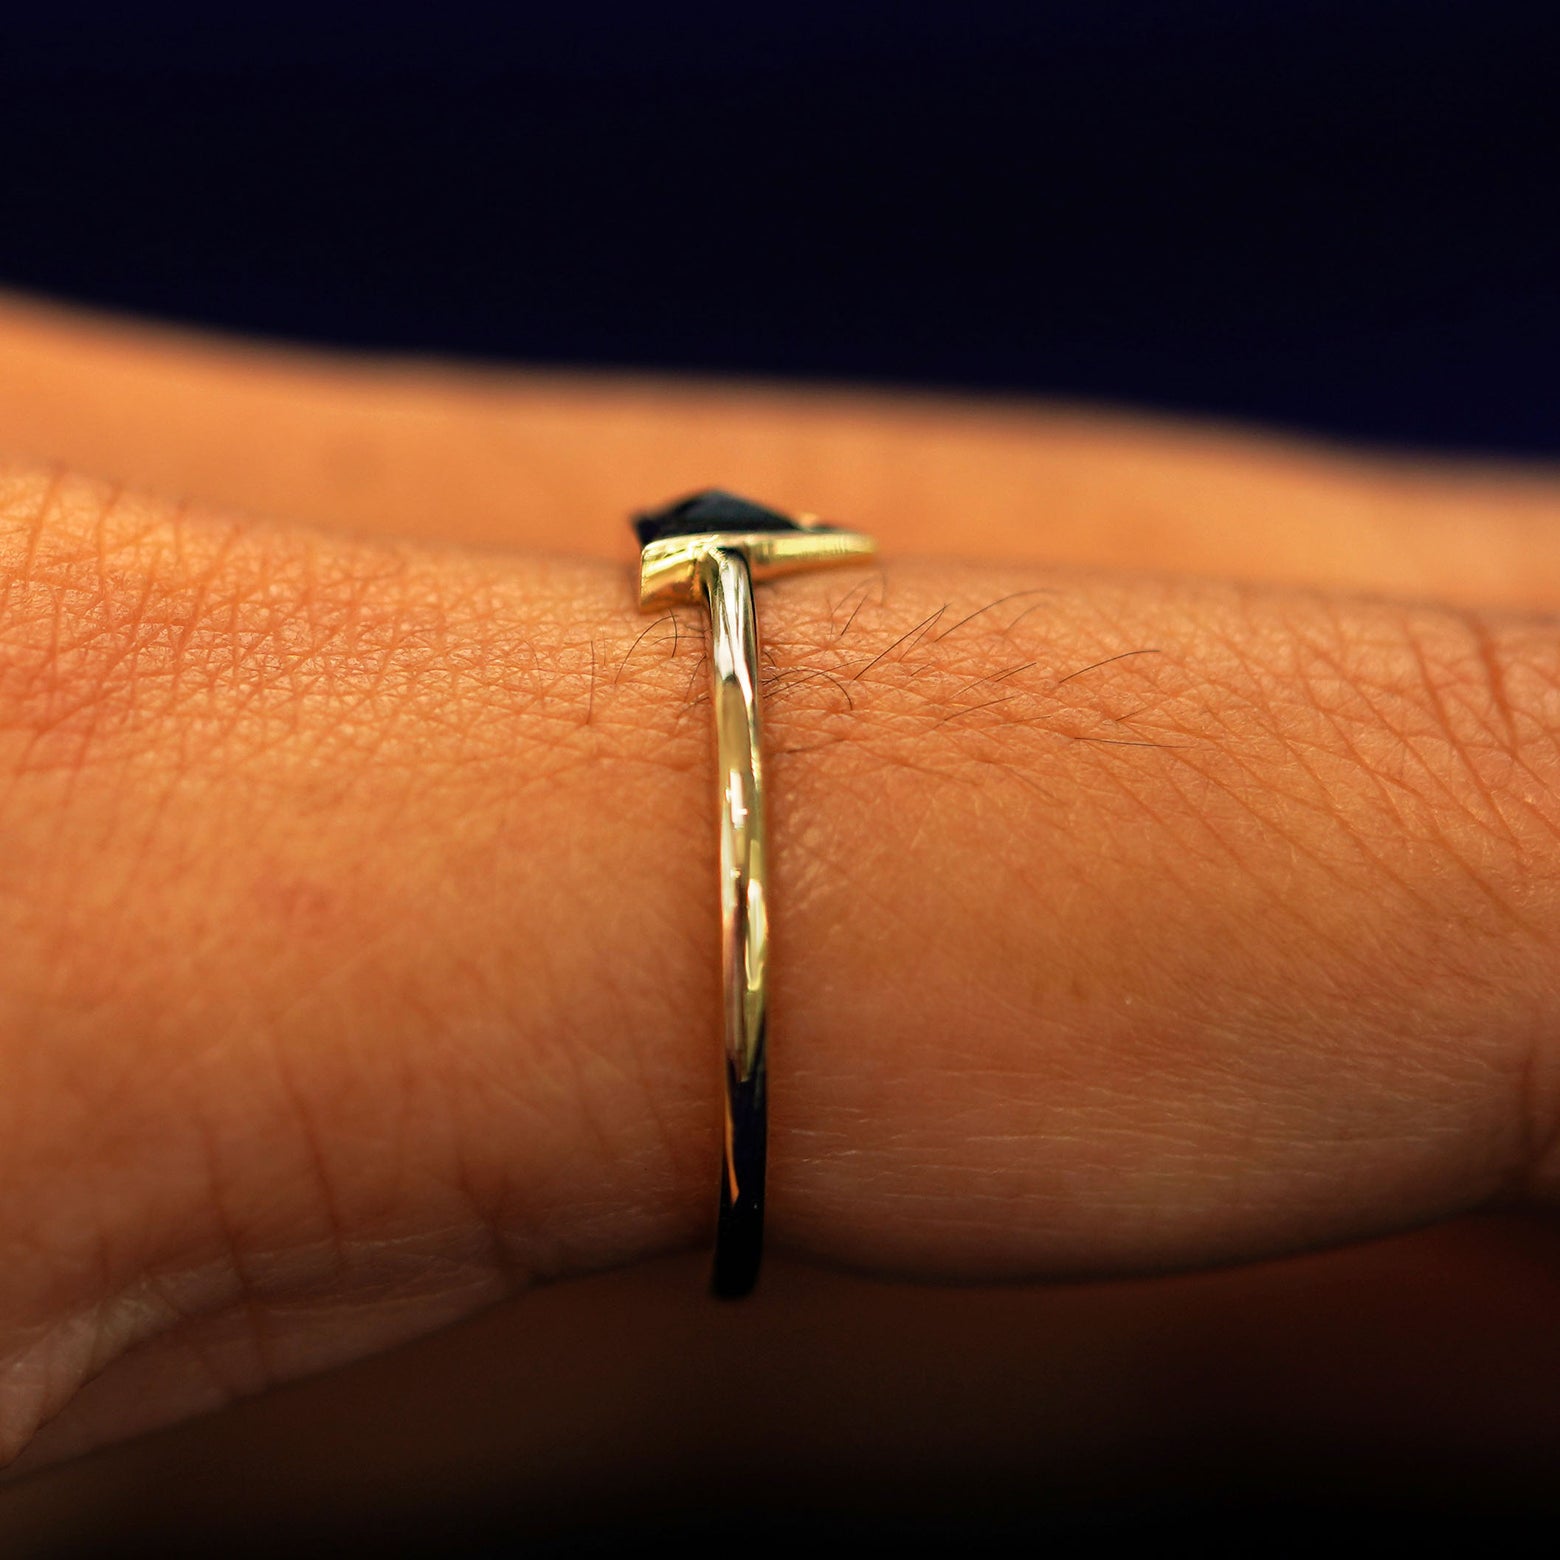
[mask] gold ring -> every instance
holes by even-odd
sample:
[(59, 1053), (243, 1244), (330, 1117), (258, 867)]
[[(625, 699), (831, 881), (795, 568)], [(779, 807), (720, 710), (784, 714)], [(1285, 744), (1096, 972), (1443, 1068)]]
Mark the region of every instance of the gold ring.
[(756, 1282), (761, 1257), (767, 1148), (767, 970), (769, 919), (759, 689), (758, 637), (752, 583), (779, 575), (861, 561), (876, 552), (871, 538), (822, 523), (810, 516), (791, 517), (719, 490), (706, 490), (634, 519), (641, 550), (639, 603), (643, 611), (702, 600), (710, 615), (712, 684), (718, 772), (724, 1007), (724, 1140), (712, 1287), (721, 1298), (741, 1298)]

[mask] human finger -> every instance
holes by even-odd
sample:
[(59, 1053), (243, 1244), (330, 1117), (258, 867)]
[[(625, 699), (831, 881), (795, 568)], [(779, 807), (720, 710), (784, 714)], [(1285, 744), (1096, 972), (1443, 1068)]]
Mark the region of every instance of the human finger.
[[(96, 1373), (76, 1412), (128, 1432), (415, 1335), (522, 1286), (706, 1240), (715, 1146), (719, 1007), (706, 677), (696, 616), (639, 617), (625, 568), (362, 544), (183, 513), (56, 476), (8, 477), (0, 761), (5, 852), (3, 1023), (6, 1435), (14, 1450)], [(766, 586), (762, 605), (775, 866), (772, 1238), (794, 1251), (883, 1273), (969, 1280), (1102, 1275), (1236, 1262), (1393, 1231), (1508, 1199), (1553, 1197), (1560, 645), (1552, 621), (1212, 583), (890, 559), (882, 568)]]
[(903, 552), (1175, 571), (1431, 597), (1472, 604), (1547, 607), (1560, 601), (1560, 480), (1552, 470), (1484, 462), (1372, 457), (1234, 429), (1019, 401), (581, 373), (504, 371), (285, 350), (53, 310), (15, 300), (0, 304), (0, 449), (196, 502), (364, 533), (616, 557), (620, 515), (648, 501), (717, 483), (851, 521)]

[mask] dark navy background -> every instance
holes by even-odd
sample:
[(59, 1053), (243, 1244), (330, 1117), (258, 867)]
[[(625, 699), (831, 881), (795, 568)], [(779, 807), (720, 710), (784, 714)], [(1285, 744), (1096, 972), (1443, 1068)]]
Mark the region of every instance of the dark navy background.
[(144, 0), (135, 6), (66, 3), (0, 11), (0, 284), (227, 328), (354, 346), (451, 352), (498, 359), (752, 371), (1072, 394), (1240, 416), (1383, 441), (1555, 453), (1560, 442), (1560, 7), (1495, 0), (1053, 0), (1053, 4), (583, 3), (509, 8), (277, 3), (251, 15)]

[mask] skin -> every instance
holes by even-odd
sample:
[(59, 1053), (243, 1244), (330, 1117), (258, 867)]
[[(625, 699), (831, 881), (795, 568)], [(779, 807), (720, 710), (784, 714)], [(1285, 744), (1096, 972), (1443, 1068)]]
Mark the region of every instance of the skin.
[[(1026, 408), (324, 363), (13, 306), (0, 321), (0, 593), (0, 824), (8, 870), (0, 898), (0, 1234), (8, 1280), (0, 1300), (0, 1444), (18, 1475), (403, 1343), (514, 1295), (700, 1247), (711, 1219), (718, 1011), (709, 738), (697, 613), (641, 618), (628, 587), (626, 510), (713, 480), (842, 518), (880, 537), (882, 566), (777, 582), (761, 600), (776, 889), (771, 1240), (779, 1253), (905, 1281), (1086, 1280), (1222, 1268), (1148, 1287), (1014, 1290), (1006, 1337), (1042, 1326), (1051, 1342), (991, 1356), (1053, 1390), (1059, 1359), (1078, 1372), (1069, 1442), (1088, 1416), (1103, 1447), (1239, 1422), (1229, 1396), (1170, 1385), (1227, 1349), (1268, 1369), (1241, 1400), (1358, 1422), (1345, 1373), (1275, 1367), (1262, 1317), (1407, 1384), (1424, 1371), (1365, 1298), (1411, 1281), (1465, 1314), (1542, 1284), (1556, 1180), (1560, 775), (1560, 487), (1548, 473), (1387, 464), (1215, 431)], [(578, 1358), (662, 1299), (653, 1261), (583, 1328), (533, 1309)], [(893, 1289), (884, 1301), (931, 1357), (972, 1315)], [(1500, 1399), (1507, 1442), (1532, 1451), (1560, 1434), (1546, 1391)], [(788, 1273), (795, 1315), (847, 1329), (856, 1292)], [(13, 1523), (68, 1520), (67, 1467), (14, 1488)], [(1436, 1426), (1445, 1446), (1480, 1440), (1479, 1406), (1450, 1398)], [(1394, 1236), (1392, 1244), (1299, 1258), (1287, 1295), (1267, 1260)], [(818, 1419), (779, 1415), (770, 1451), (816, 1436)], [(544, 1426), (574, 1383), (565, 1371), (526, 1408)], [(759, 1369), (784, 1375), (783, 1332), (760, 1332)], [(1171, 1344), (1122, 1355), (1152, 1316)]]

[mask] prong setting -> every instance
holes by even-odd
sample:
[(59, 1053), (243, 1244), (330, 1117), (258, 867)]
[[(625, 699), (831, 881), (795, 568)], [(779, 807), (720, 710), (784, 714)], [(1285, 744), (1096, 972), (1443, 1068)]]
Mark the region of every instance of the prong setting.
[(742, 554), (754, 580), (766, 580), (788, 574), (864, 560), (876, 552), (871, 537), (827, 524), (813, 516), (792, 517), (712, 488), (636, 518), (635, 527), (641, 542), (640, 607), (647, 610), (700, 599), (703, 561), (714, 547)]

